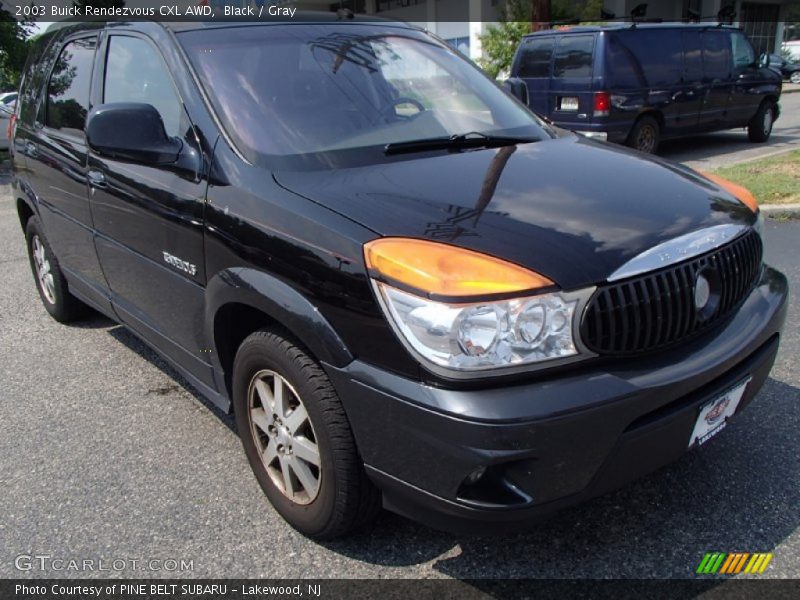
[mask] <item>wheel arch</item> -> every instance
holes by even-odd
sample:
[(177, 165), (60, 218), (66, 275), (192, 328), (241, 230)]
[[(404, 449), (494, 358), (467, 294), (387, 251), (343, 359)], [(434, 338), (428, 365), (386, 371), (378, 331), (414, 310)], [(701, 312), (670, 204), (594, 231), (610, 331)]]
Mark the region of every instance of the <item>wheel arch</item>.
[(234, 359), (241, 343), (253, 332), (269, 327), (281, 330), (302, 346), (315, 360), (341, 368), (352, 362), (354, 357), (333, 327), (310, 301), (298, 291), (283, 281), (265, 272), (246, 268), (236, 268), (227, 270), (214, 276), (208, 283), (206, 316), (207, 338), (213, 345), (213, 359), (224, 384), (228, 397), (232, 398), (232, 376)]
[(22, 198), (17, 198), (16, 203), (17, 212), (21, 227), (25, 231), (27, 224), (31, 217), (35, 216), (35, 212), (31, 206)]

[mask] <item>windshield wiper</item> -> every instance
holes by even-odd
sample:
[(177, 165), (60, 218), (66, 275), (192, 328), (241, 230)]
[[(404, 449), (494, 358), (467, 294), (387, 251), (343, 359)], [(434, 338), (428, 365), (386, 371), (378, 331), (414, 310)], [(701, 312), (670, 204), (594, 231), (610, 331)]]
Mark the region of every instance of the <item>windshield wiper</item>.
[(539, 140), (535, 137), (496, 136), (477, 132), (470, 132), (463, 134), (459, 134), (448, 137), (440, 137), (390, 143), (385, 146), (384, 152), (388, 155), (405, 153), (422, 152), (432, 150), (447, 149), (453, 151), (476, 148), (498, 147), (524, 143), (531, 143)]

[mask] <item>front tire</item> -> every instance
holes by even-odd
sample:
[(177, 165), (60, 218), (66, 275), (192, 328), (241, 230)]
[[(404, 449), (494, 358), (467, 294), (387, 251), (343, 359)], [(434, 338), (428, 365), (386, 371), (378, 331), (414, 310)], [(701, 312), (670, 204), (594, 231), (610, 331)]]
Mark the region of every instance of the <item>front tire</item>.
[(771, 134), (774, 123), (775, 107), (773, 103), (769, 101), (763, 101), (756, 114), (748, 125), (748, 136), (750, 141), (756, 143), (763, 143), (767, 141)]
[(643, 116), (637, 120), (627, 139), (627, 145), (643, 153), (652, 154), (656, 154), (660, 141), (660, 126), (657, 120), (651, 116)]
[(48, 313), (58, 322), (67, 323), (75, 321), (85, 316), (89, 311), (88, 307), (69, 292), (68, 285), (57, 259), (44, 235), (41, 224), (36, 216), (31, 216), (26, 225), (26, 236), (29, 258), (32, 271), (41, 300)]
[(800, 84), (800, 71), (794, 71), (790, 76), (790, 82), (794, 84)]
[(332, 385), (320, 366), (298, 347), (275, 332), (264, 330), (250, 335), (241, 345), (234, 360), (233, 397), (237, 426), (244, 449), (257, 480), (273, 506), (290, 525), (307, 536), (321, 540), (331, 539), (348, 533), (372, 520), (380, 510), (380, 494), (366, 476), (344, 409)]

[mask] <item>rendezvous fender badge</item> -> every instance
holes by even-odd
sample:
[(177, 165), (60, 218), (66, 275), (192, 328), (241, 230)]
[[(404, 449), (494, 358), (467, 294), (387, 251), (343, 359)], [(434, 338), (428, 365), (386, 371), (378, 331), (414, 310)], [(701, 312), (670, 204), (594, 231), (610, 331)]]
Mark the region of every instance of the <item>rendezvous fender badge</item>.
[(165, 251), (162, 252), (164, 262), (177, 269), (193, 276), (197, 274), (197, 269), (196, 265), (181, 259)]

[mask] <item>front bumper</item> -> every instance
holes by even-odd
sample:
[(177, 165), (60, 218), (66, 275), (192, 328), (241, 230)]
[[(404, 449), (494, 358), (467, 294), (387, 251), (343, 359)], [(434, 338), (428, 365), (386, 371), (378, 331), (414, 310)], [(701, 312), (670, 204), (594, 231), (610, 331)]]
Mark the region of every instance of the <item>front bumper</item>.
[[(680, 457), (686, 450), (700, 405), (751, 375), (737, 413), (751, 401), (765, 381), (774, 362), (786, 311), (787, 283), (783, 274), (765, 267), (761, 279), (739, 310), (724, 326), (673, 351), (599, 365), (579, 367), (559, 375), (515, 385), (478, 390), (447, 390), (406, 379), (357, 361), (342, 369), (325, 366), (344, 404), (369, 475), (383, 493), (385, 507), (439, 529), (473, 532), (496, 531), (544, 516), (553, 511), (613, 489)], [(486, 471), (474, 484), (468, 477)]]

